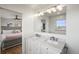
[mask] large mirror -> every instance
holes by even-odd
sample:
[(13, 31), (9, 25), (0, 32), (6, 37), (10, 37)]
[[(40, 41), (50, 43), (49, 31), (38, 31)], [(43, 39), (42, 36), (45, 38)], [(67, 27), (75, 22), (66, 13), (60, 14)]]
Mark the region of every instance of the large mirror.
[(44, 10), (44, 12), (37, 13), (39, 14), (39, 15), (35, 17), (34, 25), (35, 23), (34, 27), (36, 28), (34, 28), (36, 32), (44, 32), (49, 33), (62, 34), (66, 34), (66, 6), (65, 5), (59, 6), (61, 5), (58, 5), (54, 6), (51, 8)]

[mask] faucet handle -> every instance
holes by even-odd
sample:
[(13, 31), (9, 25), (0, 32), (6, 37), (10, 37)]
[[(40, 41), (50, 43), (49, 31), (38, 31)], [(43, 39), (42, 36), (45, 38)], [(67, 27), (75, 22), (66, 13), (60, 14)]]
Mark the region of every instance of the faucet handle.
[(50, 37), (50, 40), (55, 40), (55, 37)]
[(58, 38), (56, 38), (55, 41), (58, 41)]

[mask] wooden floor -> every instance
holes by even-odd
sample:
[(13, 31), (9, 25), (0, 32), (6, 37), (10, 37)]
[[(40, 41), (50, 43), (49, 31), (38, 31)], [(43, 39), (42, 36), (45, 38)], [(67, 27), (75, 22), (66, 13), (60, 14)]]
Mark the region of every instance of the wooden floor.
[(1, 54), (21, 54), (22, 52), (22, 45), (18, 45), (18, 46), (13, 47), (5, 50), (1, 52), (3, 53)]

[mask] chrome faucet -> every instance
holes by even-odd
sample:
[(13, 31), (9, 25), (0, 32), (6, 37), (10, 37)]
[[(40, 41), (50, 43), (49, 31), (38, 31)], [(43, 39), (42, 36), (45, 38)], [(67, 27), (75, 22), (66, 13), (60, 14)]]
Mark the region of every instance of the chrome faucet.
[(50, 37), (50, 40), (57, 41), (58, 41), (58, 38), (52, 37)]
[(40, 34), (36, 34), (35, 33), (36, 37), (41, 37), (41, 35)]

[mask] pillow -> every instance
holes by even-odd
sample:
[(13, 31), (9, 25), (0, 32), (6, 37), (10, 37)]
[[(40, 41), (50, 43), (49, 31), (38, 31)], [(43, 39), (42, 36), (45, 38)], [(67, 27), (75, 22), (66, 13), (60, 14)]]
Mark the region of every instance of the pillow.
[(3, 34), (11, 34), (13, 31), (14, 30), (3, 30)]

